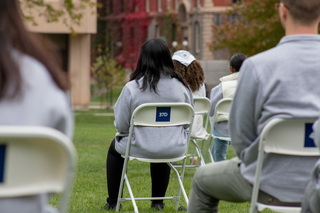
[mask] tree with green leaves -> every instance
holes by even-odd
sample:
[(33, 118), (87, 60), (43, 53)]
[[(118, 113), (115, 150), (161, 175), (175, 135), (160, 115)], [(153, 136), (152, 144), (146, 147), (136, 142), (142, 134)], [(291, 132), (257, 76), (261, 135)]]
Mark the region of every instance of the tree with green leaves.
[[(232, 4), (231, 9), (225, 13), (224, 22), (221, 26), (212, 26), (213, 40), (210, 45), (211, 50), (227, 48), (231, 55), (240, 52), (250, 56), (274, 47), (284, 35), (284, 30), (281, 25), (277, 9), (274, 5), (280, 1), (278, 0), (247, 0)], [(238, 17), (233, 20), (232, 17)]]
[(106, 101), (105, 100), (105, 96), (108, 91), (110, 94), (110, 98), (109, 102), (111, 107), (113, 104), (113, 90), (118, 87), (122, 87), (125, 83), (126, 82), (126, 78), (125, 73), (123, 67), (116, 62), (115, 59), (111, 58), (108, 49), (107, 51), (106, 49), (105, 54), (98, 55), (94, 63), (91, 68), (91, 73), (95, 82), (98, 92), (96, 92), (100, 94), (100, 100), (101, 104)]

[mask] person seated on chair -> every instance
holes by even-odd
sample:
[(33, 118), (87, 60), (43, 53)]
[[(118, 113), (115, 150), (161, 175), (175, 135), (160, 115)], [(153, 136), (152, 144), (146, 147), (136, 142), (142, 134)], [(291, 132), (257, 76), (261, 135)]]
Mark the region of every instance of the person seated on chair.
[[(312, 178), (310, 182), (308, 184), (305, 190), (304, 198), (302, 204), (302, 209), (301, 213), (316, 213), (320, 212), (320, 164), (320, 160), (318, 160), (313, 169), (312, 174)], [(320, 118), (318, 118), (318, 120), (314, 123), (313, 127), (314, 133), (313, 132), (314, 137), (314, 141), (318, 148), (320, 149)]]
[[(199, 168), (195, 173), (189, 198), (188, 212), (218, 212), (219, 200), (234, 202), (246, 202), (251, 200), (252, 186), (255, 176), (258, 149), (259, 135), (264, 127), (272, 118), (293, 118), (297, 117), (310, 118), (318, 117), (320, 109), (320, 74), (319, 70), (320, 64), (320, 35), (318, 35), (318, 27), (320, 16), (320, 0), (282, 0), (279, 4), (279, 14), (282, 25), (285, 30), (285, 34), (276, 47), (246, 59), (240, 69), (238, 83), (232, 103), (229, 120), (229, 130), (233, 148), (238, 158), (205, 165)], [(318, 158), (311, 157), (282, 156), (274, 154), (265, 154), (264, 163), (261, 175), (261, 184), (258, 201), (270, 205), (279, 205), (300, 206), (304, 195), (305, 188), (310, 180), (310, 173)]]
[[(130, 75), (130, 80), (124, 87), (114, 107), (114, 111), (115, 119), (114, 123), (117, 130), (116, 135), (109, 148), (106, 165), (107, 173), (108, 198), (105, 207), (107, 210), (116, 208), (117, 201), (120, 182), (124, 160), (121, 155), (125, 154), (127, 143), (131, 116), (135, 108), (144, 103), (167, 102), (181, 102), (193, 105), (193, 100), (191, 91), (188, 87), (187, 83), (179, 73), (175, 72), (169, 49), (164, 41), (160, 39), (150, 39), (142, 45), (136, 68)], [(136, 157), (153, 157), (166, 158), (181, 153), (185, 153), (187, 143), (186, 138), (187, 130), (182, 127), (168, 127), (160, 128), (142, 127), (135, 131), (135, 134), (130, 151), (130, 155)], [(152, 184), (152, 197), (164, 197), (168, 186), (171, 168), (165, 163), (151, 163), (150, 165)], [(153, 200), (150, 207), (160, 210), (164, 208), (164, 204), (163, 200)], [(154, 144), (154, 141), (159, 141), (159, 138), (153, 138), (158, 135), (162, 131), (161, 138), (164, 142), (163, 144)], [(175, 133), (180, 131), (180, 135)]]
[[(229, 68), (231, 74), (230, 74), (219, 79), (222, 82), (216, 86), (212, 89), (210, 94), (211, 108), (210, 117), (213, 116), (216, 104), (223, 98), (233, 98), (235, 93), (236, 88), (240, 69), (243, 62), (246, 58), (245, 54), (237, 53), (232, 56), (230, 60), (230, 64)], [(228, 149), (229, 141), (220, 140), (219, 138), (214, 138), (211, 152), (215, 162), (226, 160), (227, 151)], [(218, 123), (214, 124), (213, 131), (214, 135), (219, 136), (229, 136), (228, 122), (223, 118), (216, 117), (218, 118)]]
[[(196, 60), (194, 56), (189, 52), (185, 50), (179, 50), (174, 53), (172, 57), (174, 66), (176, 72), (179, 72), (182, 76), (187, 82), (191, 90), (192, 90), (193, 98), (198, 97), (206, 97), (206, 90), (204, 82), (205, 78), (203, 70), (200, 62)], [(200, 138), (207, 139), (209, 135), (203, 127), (203, 115), (195, 115), (193, 124), (192, 129), (191, 137), (196, 137)]]
[[(44, 126), (53, 128), (58, 130), (65, 134), (71, 139), (73, 135), (73, 118), (70, 99), (66, 92), (69, 90), (69, 82), (66, 73), (62, 71), (60, 62), (55, 52), (52, 52), (51, 48), (47, 49), (51, 44), (47, 43), (43, 43), (26, 29), (20, 11), (18, 0), (1, 0), (0, 3), (0, 109), (0, 125), (27, 126)], [(53, 208), (47, 205), (49, 195), (44, 194), (39, 195), (5, 198), (0, 198), (0, 212), (17, 212), (32, 213), (53, 212)]]

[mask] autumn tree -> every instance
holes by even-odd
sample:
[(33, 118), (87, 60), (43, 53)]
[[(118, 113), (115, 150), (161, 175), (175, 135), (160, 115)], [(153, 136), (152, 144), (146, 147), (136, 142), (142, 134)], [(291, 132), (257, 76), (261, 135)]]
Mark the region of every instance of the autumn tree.
[(224, 23), (219, 26), (214, 25), (212, 28), (213, 36), (213, 40), (210, 45), (211, 50), (227, 48), (231, 54), (240, 52), (250, 56), (268, 49), (274, 47), (284, 35), (284, 31), (281, 25), (277, 8), (275, 7), (275, 3), (279, 3), (279, 0), (252, 0), (248, 1), (239, 1), (231, 6), (232, 9), (228, 11), (224, 14)]

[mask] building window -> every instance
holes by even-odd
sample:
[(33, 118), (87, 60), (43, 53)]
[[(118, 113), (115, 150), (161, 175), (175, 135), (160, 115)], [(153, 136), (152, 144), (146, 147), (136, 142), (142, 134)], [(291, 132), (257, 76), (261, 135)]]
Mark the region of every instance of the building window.
[(124, 12), (124, 0), (120, 0), (119, 4), (120, 8), (120, 12), (119, 10), (120, 13)]
[(160, 36), (160, 29), (158, 25), (156, 25), (155, 28), (155, 38), (159, 38)]
[(172, 35), (171, 40), (173, 41), (177, 41), (177, 35), (176, 37), (177, 31), (177, 29), (176, 24), (172, 24), (171, 29), (171, 34), (172, 32), (171, 37)]
[(157, 10), (158, 12), (162, 12), (162, 0), (157, 0)]
[(179, 8), (179, 20), (182, 22), (186, 22), (187, 20), (187, 16), (186, 9), (184, 5), (181, 5)]
[(112, 14), (113, 12), (113, 0), (109, 0), (109, 14)]
[(197, 8), (200, 8), (201, 4), (200, 5), (200, 0), (197, 0), (197, 6), (196, 4)]
[(150, 0), (146, 0), (145, 4), (146, 3), (145, 7), (146, 9), (145, 8), (146, 12), (149, 12), (150, 10)]
[(200, 27), (199, 22), (195, 22), (194, 27), (194, 52), (198, 54), (200, 53), (201, 39), (200, 31)]
[(130, 41), (129, 52), (132, 53), (134, 52), (135, 48), (135, 41), (134, 32), (134, 28), (130, 28)]

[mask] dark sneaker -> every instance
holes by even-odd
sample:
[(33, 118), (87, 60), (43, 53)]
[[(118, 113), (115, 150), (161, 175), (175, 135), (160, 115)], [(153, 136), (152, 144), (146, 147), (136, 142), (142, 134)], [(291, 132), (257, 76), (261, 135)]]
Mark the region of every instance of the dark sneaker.
[[(111, 205), (109, 202), (109, 200), (107, 197), (107, 202), (105, 206), (104, 207), (105, 210), (116, 210), (116, 207), (117, 203)], [(121, 211), (122, 206), (120, 203), (120, 209)]]
[(151, 203), (151, 208), (154, 209), (161, 211), (163, 209), (165, 205), (164, 203)]

